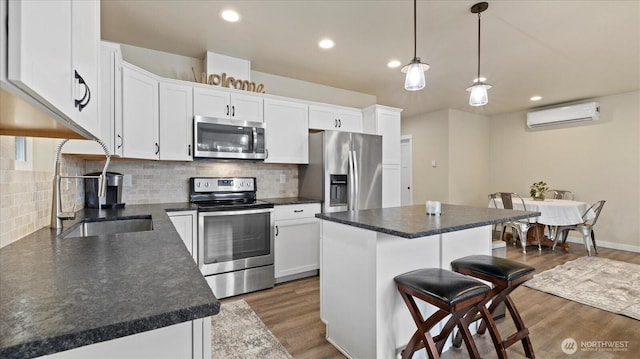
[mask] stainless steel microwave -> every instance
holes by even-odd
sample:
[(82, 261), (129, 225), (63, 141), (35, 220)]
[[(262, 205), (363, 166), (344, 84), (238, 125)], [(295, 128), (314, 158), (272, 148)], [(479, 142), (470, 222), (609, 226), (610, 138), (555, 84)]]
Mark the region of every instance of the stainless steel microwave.
[(194, 116), (194, 158), (201, 158), (263, 160), (266, 158), (265, 149), (265, 124), (261, 122), (253, 122), (233, 120), (200, 116)]

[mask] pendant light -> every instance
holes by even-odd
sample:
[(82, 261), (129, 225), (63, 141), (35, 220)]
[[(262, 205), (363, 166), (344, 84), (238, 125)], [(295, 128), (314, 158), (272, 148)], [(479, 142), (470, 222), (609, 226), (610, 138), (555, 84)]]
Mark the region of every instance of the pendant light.
[(474, 84), (466, 90), (470, 92), (469, 105), (474, 106), (485, 106), (488, 102), (488, 95), (487, 90), (491, 88), (491, 85), (485, 83), (481, 80), (480, 73), (480, 49), (481, 31), (480, 33), (481, 25), (481, 13), (487, 9), (489, 5), (486, 1), (474, 4), (471, 8), (471, 13), (478, 14), (478, 68), (477, 77)]
[(410, 63), (402, 68), (400, 72), (406, 73), (404, 89), (410, 91), (415, 91), (423, 89), (425, 86), (425, 71), (430, 67), (427, 63), (422, 63), (419, 57), (417, 57), (417, 39), (416, 0), (414, 0), (414, 57)]

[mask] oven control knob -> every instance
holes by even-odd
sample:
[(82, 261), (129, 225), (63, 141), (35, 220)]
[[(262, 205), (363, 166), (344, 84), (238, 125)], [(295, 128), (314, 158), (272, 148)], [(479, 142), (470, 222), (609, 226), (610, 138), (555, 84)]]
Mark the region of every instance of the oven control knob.
[(204, 185), (205, 187), (209, 187), (209, 183), (207, 182), (205, 182)]
[(196, 182), (196, 187), (199, 187), (197, 188), (201, 187), (201, 183), (200, 182)]

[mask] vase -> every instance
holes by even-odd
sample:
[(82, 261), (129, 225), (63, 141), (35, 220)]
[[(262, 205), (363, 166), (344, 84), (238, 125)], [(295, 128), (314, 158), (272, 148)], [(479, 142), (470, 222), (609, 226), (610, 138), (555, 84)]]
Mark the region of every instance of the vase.
[(545, 197), (544, 196), (540, 196), (538, 197), (533, 197), (533, 200), (536, 201), (544, 201)]

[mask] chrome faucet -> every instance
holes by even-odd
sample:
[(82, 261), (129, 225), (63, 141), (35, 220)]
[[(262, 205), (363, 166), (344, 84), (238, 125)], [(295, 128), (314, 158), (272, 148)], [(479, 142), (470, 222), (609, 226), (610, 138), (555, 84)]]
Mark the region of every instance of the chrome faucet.
[(102, 173), (98, 176), (60, 176), (60, 157), (62, 148), (69, 139), (65, 139), (59, 143), (56, 149), (56, 153), (54, 165), (53, 186), (53, 191), (50, 228), (61, 230), (62, 228), (62, 221), (66, 219), (75, 219), (75, 212), (62, 212), (61, 191), (60, 187), (62, 178), (98, 178), (98, 197), (100, 197), (100, 203), (106, 196), (106, 173), (110, 160), (110, 155), (109, 150), (105, 144), (99, 139), (94, 139), (102, 148), (105, 152), (106, 160)]

